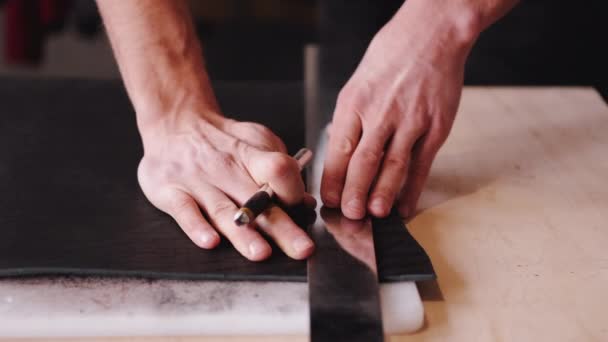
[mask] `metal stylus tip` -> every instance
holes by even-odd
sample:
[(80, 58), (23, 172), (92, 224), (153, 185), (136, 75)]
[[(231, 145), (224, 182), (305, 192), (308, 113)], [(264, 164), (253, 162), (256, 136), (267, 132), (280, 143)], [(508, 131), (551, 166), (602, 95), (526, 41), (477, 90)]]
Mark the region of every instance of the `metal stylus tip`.
[(234, 221), (237, 226), (240, 226), (248, 224), (251, 222), (251, 218), (253, 215), (249, 209), (247, 208), (242, 208), (237, 211), (237, 212), (234, 217)]

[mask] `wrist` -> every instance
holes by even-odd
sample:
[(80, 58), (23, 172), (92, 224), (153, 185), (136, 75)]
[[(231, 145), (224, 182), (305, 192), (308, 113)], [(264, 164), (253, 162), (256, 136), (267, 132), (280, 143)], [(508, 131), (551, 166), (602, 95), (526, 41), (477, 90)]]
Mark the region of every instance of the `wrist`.
[(223, 118), (208, 77), (201, 63), (197, 66), (182, 62), (183, 63), (175, 63), (175, 67), (163, 69), (162, 78), (153, 76), (145, 85), (136, 88), (130, 95), (136, 112), (137, 124), (144, 141), (150, 136), (149, 132), (159, 133), (183, 130), (198, 122), (206, 122), (216, 125), (220, 124)]
[(228, 119), (223, 116), (215, 107), (204, 104), (188, 104), (184, 103), (179, 105), (175, 105), (173, 109), (164, 112), (160, 112), (155, 110), (151, 113), (137, 113), (137, 124), (145, 150), (156, 142), (162, 142), (164, 137), (186, 133), (194, 129), (202, 128), (203, 132), (207, 130), (205, 127), (209, 126), (222, 127)]
[[(403, 37), (404, 32), (415, 32), (416, 39), (421, 40), (422, 45), (441, 48), (447, 54), (465, 59), (478, 37), (483, 28), (482, 19), (475, 6), (468, 0), (445, 1), (439, 0), (407, 0), (387, 26), (397, 37)], [(429, 41), (424, 42), (425, 36)]]
[(153, 122), (166, 117), (179, 115), (183, 112), (196, 111), (204, 113), (211, 112), (219, 112), (219, 107), (209, 80), (204, 68), (200, 67), (184, 65), (189, 63), (182, 63), (176, 62), (176, 66), (159, 70), (152, 69), (151, 76), (136, 86), (129, 86), (128, 81), (125, 80), (129, 94), (136, 112), (139, 125), (146, 125), (149, 121)]

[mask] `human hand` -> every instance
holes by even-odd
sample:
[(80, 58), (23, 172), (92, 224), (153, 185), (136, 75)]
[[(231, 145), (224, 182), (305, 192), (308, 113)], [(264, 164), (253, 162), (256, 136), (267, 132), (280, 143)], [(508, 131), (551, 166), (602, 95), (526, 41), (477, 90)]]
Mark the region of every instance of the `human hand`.
[[(340, 207), (346, 217), (360, 220), (367, 212), (380, 217), (388, 215), (393, 204), (397, 199), (399, 211), (405, 218), (413, 213), (435, 156), (450, 131), (458, 106), (462, 88), (465, 59), (477, 33), (466, 23), (452, 22), (429, 10), (416, 12), (414, 7), (407, 11), (401, 11), (375, 36), (356, 71), (341, 91), (338, 97), (331, 128), (321, 188), (322, 201), (329, 207)], [(429, 13), (438, 16), (429, 18)]]
[[(232, 221), (237, 207), (255, 193), (261, 183), (268, 182), (283, 203), (290, 205), (302, 200), (314, 206), (312, 197), (304, 193), (304, 187), (296, 161), (287, 155), (283, 143), (265, 127), (251, 123), (241, 123), (222, 117), (203, 62), (202, 51), (186, 1), (97, 1), (130, 99), (136, 112), (137, 122), (144, 146), (144, 155), (138, 168), (138, 178), (142, 189), (153, 205), (172, 216), (194, 243), (203, 248), (212, 248), (219, 243), (219, 232), (227, 237), (241, 254), (252, 260), (262, 260), (271, 254), (271, 247), (253, 227), (237, 227)], [(279, 207), (272, 207), (256, 220), (257, 225), (291, 257), (299, 259), (309, 255), (314, 247), (307, 235)]]
[[(239, 227), (232, 220), (239, 206), (256, 192), (262, 183), (269, 183), (279, 200), (289, 206), (303, 201), (309, 205), (315, 206), (315, 199), (306, 193), (297, 162), (286, 154), (285, 146), (280, 139), (264, 126), (253, 123), (234, 121), (213, 113), (203, 115), (182, 113), (178, 120), (165, 118), (141, 128), (145, 152), (138, 169), (138, 179), (144, 193), (153, 205), (172, 216), (192, 241), (200, 247), (208, 249), (216, 246), (220, 239), (218, 232), (225, 236), (243, 256), (254, 261), (263, 260), (271, 254), (271, 246), (253, 226)], [(279, 207), (273, 206), (257, 218), (254, 224), (276, 242), (285, 253), (295, 259), (307, 258), (315, 247), (307, 234)]]

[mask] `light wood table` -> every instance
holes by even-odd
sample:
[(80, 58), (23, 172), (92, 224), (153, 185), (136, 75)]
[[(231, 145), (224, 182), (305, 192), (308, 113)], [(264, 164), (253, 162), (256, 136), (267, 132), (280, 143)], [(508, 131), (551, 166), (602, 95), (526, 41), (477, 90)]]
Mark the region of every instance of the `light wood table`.
[[(608, 177), (608, 108), (596, 92), (589, 88), (466, 88), (463, 95), (460, 111), (450, 137), (438, 156), (421, 202), (421, 211), (409, 224), (410, 231), (429, 253), (438, 274), (438, 285), (424, 284), (420, 286), (426, 312), (425, 328), (414, 335), (390, 337), (393, 341), (608, 341)], [(165, 338), (151, 339), (169, 342), (204, 341), (307, 341), (306, 337)], [(100, 338), (95, 341), (142, 341), (148, 338)]]

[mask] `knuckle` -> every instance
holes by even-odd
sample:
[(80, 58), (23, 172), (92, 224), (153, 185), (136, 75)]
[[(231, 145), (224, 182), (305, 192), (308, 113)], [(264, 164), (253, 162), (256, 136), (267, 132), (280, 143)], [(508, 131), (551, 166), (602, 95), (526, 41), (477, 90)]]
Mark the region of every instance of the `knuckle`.
[(173, 161), (168, 161), (158, 167), (155, 177), (156, 181), (161, 182), (165, 181), (166, 182), (170, 182), (181, 178), (183, 174), (187, 172), (185, 167), (180, 163)]
[(385, 158), (384, 164), (385, 162), (385, 167), (389, 169), (399, 173), (403, 173), (407, 171), (408, 167), (408, 161), (406, 157), (398, 155), (390, 155)]
[(348, 115), (355, 114), (362, 118), (364, 110), (370, 102), (370, 101), (366, 99), (366, 95), (357, 89), (346, 86), (339, 93), (336, 100), (336, 113), (340, 115)]
[(169, 196), (169, 207), (173, 214), (177, 216), (183, 216), (188, 213), (191, 206), (191, 200), (185, 195), (177, 193), (170, 193)]
[(373, 149), (367, 148), (363, 148), (357, 153), (357, 157), (361, 160), (363, 164), (368, 165), (373, 165), (377, 164), (380, 160), (381, 156), (381, 153)]
[(406, 125), (407, 130), (416, 134), (419, 134), (427, 129), (429, 125), (430, 121), (428, 117), (427, 116), (420, 113), (416, 113), (412, 115), (411, 115)]
[(268, 162), (268, 171), (271, 176), (275, 178), (284, 178), (288, 176), (293, 173), (298, 173), (298, 167), (293, 159), (286, 155), (279, 153), (273, 153)]
[(236, 159), (232, 154), (225, 152), (218, 151), (213, 157), (207, 160), (200, 160), (200, 165), (197, 166), (202, 170), (209, 169), (213, 170), (217, 174), (224, 174), (228, 172), (234, 168), (236, 164)]
[(259, 135), (265, 138), (275, 138), (276, 136), (269, 128), (261, 124), (257, 123), (251, 123), (252, 127), (256, 132)]
[(213, 203), (208, 209), (209, 212), (208, 212), (211, 216), (218, 217), (225, 215), (233, 214), (232, 213), (234, 208), (234, 204), (230, 202), (224, 200)]
[(251, 152), (253, 147), (250, 145), (241, 140), (237, 140), (234, 145), (234, 149), (241, 160), (247, 164), (249, 163)]
[(391, 118), (387, 118), (388, 114), (383, 117), (380, 117), (380, 118), (379, 122), (370, 123), (369, 126), (370, 126), (369, 130), (373, 132), (375, 136), (384, 137), (386, 137), (390, 135), (395, 129), (395, 124), (394, 126), (393, 121)]
[(353, 139), (346, 136), (338, 136), (332, 145), (335, 151), (348, 156), (352, 154), (355, 148), (355, 143)]
[(354, 102), (355, 94), (351, 87), (347, 86), (344, 86), (339, 92), (336, 101), (337, 106), (348, 106), (352, 103)]
[(438, 149), (446, 140), (448, 136), (451, 126), (444, 126), (434, 125), (431, 129), (428, 136), (428, 140), (431, 145), (433, 145), (434, 148)]
[(373, 82), (367, 79), (359, 79), (355, 81), (351, 78), (342, 88), (339, 92), (337, 98), (337, 104), (342, 104), (346, 105), (350, 104), (357, 105), (362, 103), (366, 103), (373, 94), (374, 85)]
[(446, 134), (450, 131), (452, 124), (452, 120), (448, 120), (446, 119), (442, 116), (438, 117), (433, 123), (433, 128), (441, 135), (448, 135)]
[(250, 133), (252, 138), (259, 142), (258, 147), (264, 150), (269, 151), (286, 151), (285, 145), (282, 141), (272, 130), (265, 126), (259, 123), (247, 122), (247, 124), (250, 129)]
[(139, 163), (137, 172), (139, 180), (143, 181), (147, 180), (151, 183), (167, 183), (178, 177), (182, 174), (183, 170), (182, 166), (174, 161), (171, 160), (167, 161), (161, 161), (144, 157)]

